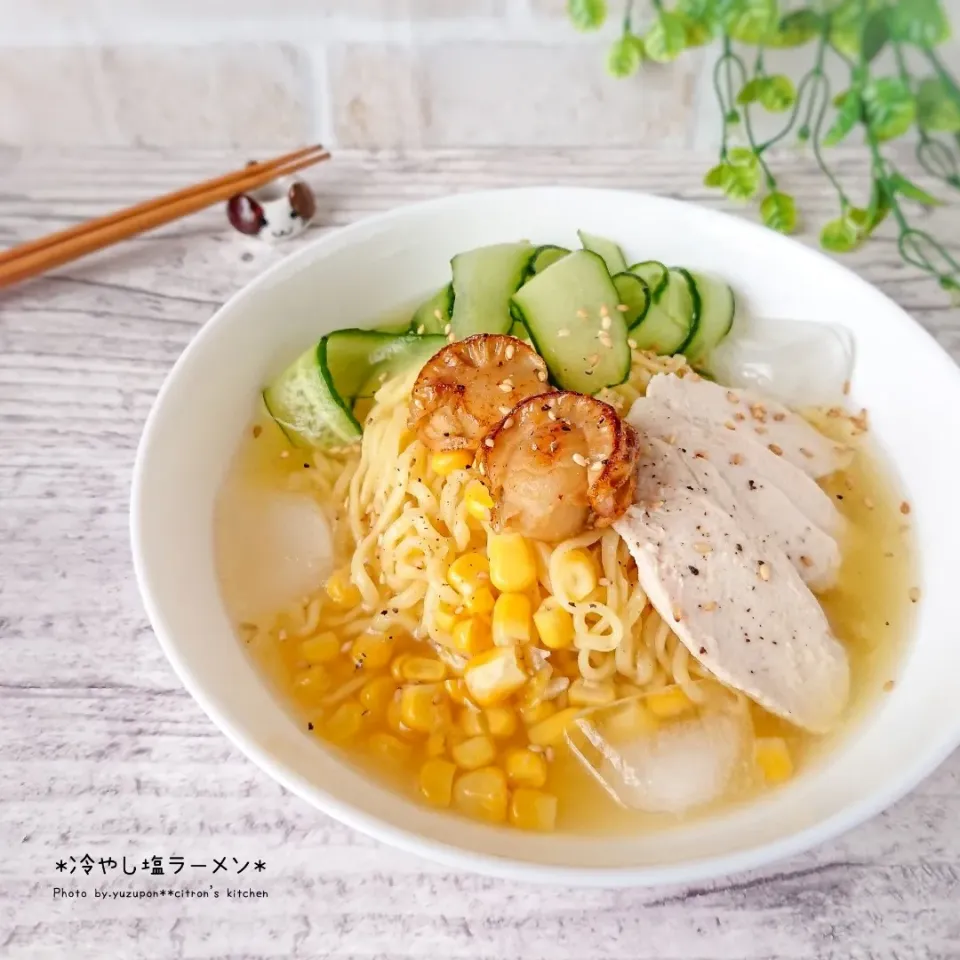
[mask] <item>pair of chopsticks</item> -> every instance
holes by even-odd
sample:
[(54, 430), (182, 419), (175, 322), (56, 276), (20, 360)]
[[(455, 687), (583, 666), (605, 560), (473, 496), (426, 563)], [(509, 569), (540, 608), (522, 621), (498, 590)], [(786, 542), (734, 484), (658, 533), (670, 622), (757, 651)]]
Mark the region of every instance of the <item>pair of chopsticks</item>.
[(229, 200), (232, 196), (259, 188), (277, 178), (288, 175), (328, 158), (329, 154), (321, 145), (308, 147), (261, 163), (251, 164), (238, 171), (151, 200), (14, 247), (0, 254), (0, 288), (14, 284), (133, 236), (194, 213), (211, 205)]

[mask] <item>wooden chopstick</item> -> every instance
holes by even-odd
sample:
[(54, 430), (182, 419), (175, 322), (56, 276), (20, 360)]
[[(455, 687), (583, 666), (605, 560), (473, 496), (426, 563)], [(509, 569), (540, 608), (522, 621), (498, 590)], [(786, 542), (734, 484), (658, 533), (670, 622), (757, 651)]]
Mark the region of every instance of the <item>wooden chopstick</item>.
[(240, 170), (152, 200), (18, 246), (0, 255), (0, 289), (16, 283), (135, 235), (196, 212), (210, 205), (227, 200), (234, 195), (256, 189), (277, 178), (288, 175), (328, 158), (330, 154), (319, 144), (262, 163), (252, 164)]

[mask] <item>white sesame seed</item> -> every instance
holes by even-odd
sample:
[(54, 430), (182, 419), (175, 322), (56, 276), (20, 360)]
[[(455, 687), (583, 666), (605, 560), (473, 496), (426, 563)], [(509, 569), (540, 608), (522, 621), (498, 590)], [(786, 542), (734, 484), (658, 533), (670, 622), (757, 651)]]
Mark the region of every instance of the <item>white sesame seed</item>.
[(422, 324), (418, 326), (416, 331), (418, 335), (420, 335), (424, 334), (425, 330), (425, 325)]
[(494, 448), (494, 440), (491, 438), (486, 438), (484, 441), (484, 446), (488, 448)]
[(631, 350), (635, 350), (638, 348), (638, 344), (636, 340), (632, 339), (628, 339), (627, 344), (628, 342), (628, 346)]
[(570, 330), (563, 328), (557, 331), (557, 338), (564, 338), (570, 335)]
[(593, 354), (588, 358), (588, 362), (591, 367), (596, 366), (599, 362), (600, 358), (598, 354)]
[(512, 359), (515, 353), (515, 347), (511, 344), (506, 347), (505, 354), (507, 360)]
[(608, 307), (604, 304), (602, 304), (599, 311), (601, 317), (604, 318), (608, 317), (609, 312)]
[(515, 421), (513, 417), (508, 417), (504, 421), (502, 425), (504, 429), (509, 429), (513, 426)]
[(540, 382), (546, 382), (548, 378), (547, 372), (543, 371), (538, 371), (537, 377)]
[(513, 382), (508, 378), (498, 383), (498, 388), (503, 392), (511, 392), (513, 389)]
[(588, 315), (587, 311), (583, 309), (578, 309), (576, 313), (577, 316), (582, 319), (587, 319)]
[(761, 579), (765, 581), (769, 581), (770, 577), (770, 570), (768, 566), (765, 562), (761, 561), (758, 566), (758, 572)]
[(282, 450), (280, 454), (281, 458), (285, 459), (289, 457), (289, 451), (285, 450)]
[(612, 322), (611, 318), (607, 315), (603, 315), (601, 321), (601, 326), (603, 330), (609, 330), (611, 326)]
[(616, 309), (620, 312), (626, 312), (630, 309), (626, 304), (617, 304)]
[(440, 309), (435, 309), (433, 313), (434, 317), (438, 320), (443, 320), (443, 314)]
[(450, 334), (452, 329), (451, 324), (449, 324), (449, 323), (445, 325), (443, 329), (443, 333), (448, 335)]
[(574, 463), (580, 466), (587, 466), (587, 460), (581, 453), (575, 453), (571, 456)]
[(607, 348), (612, 348), (612, 342), (611, 337), (607, 333), (601, 332), (598, 337), (602, 345)]
[(698, 554), (706, 556), (712, 552), (712, 547), (706, 543), (701, 542), (694, 545), (694, 549)]
[(531, 446), (531, 450), (535, 452), (539, 450), (538, 444), (532, 441)]
[(499, 408), (499, 412), (504, 416), (510, 413), (513, 408), (502, 404)]
[(481, 475), (485, 475), (486, 471), (485, 466), (483, 462), (478, 463), (478, 471)]

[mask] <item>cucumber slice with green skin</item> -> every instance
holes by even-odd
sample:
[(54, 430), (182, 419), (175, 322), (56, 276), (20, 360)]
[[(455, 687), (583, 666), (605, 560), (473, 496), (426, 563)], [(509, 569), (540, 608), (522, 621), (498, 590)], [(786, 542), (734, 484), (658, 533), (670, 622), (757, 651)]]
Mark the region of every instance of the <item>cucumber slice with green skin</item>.
[(262, 394), (268, 411), (294, 445), (321, 449), (349, 445), (359, 440), (362, 431), (360, 425), (334, 386), (327, 362), (328, 338), (323, 338), (294, 361)]
[(538, 247), (534, 252), (530, 265), (530, 270), (531, 274), (535, 274), (540, 273), (548, 267), (570, 253), (569, 249), (549, 244)]
[(532, 343), (529, 332), (524, 324), (522, 320), (515, 320), (509, 331), (509, 335), (528, 343)]
[(629, 374), (631, 355), (627, 340), (627, 329), (621, 312), (616, 309), (619, 298), (604, 261), (598, 254), (584, 250), (571, 253), (528, 281), (513, 297), (536, 349), (546, 361), (554, 382), (563, 389), (592, 394), (605, 387), (623, 382)]
[[(409, 334), (394, 338), (393, 344), (384, 344), (372, 351), (368, 358), (368, 374), (352, 399), (372, 397), (386, 380), (408, 369), (415, 368), (419, 371), (430, 358), (447, 344), (447, 338), (441, 334), (428, 334), (422, 335)], [(335, 385), (340, 383), (339, 378), (334, 376)]]
[(631, 339), (636, 342), (638, 349), (649, 350), (661, 355), (670, 355), (680, 352), (696, 333), (699, 319), (700, 301), (696, 286), (688, 271), (681, 268), (673, 268), (668, 271), (667, 282), (659, 296), (655, 295), (645, 318), (629, 332)]
[(460, 339), (479, 333), (507, 333), (513, 321), (510, 311), (510, 298), (526, 278), (534, 248), (526, 242), (486, 246), (456, 255), (451, 262), (453, 280), (454, 302), (451, 321), (453, 333)]
[(668, 272), (667, 266), (658, 261), (649, 260), (637, 263), (629, 268), (629, 272), (641, 277), (647, 284), (654, 299), (658, 297), (666, 285)]
[(628, 329), (634, 327), (643, 320), (649, 308), (651, 301), (650, 289), (641, 277), (628, 272), (615, 275), (612, 280), (620, 298), (620, 304), (628, 308), (625, 312), (621, 311)]
[(627, 270), (627, 263), (619, 246), (613, 242), (605, 238), (589, 234), (580, 230), (578, 236), (584, 249), (600, 255), (607, 267), (610, 277)]
[(409, 332), (419, 334), (441, 334), (450, 322), (454, 303), (453, 284), (447, 284), (421, 304), (414, 313), (409, 325)]
[(690, 271), (700, 299), (700, 309), (699, 322), (695, 332), (683, 349), (688, 361), (693, 365), (698, 365), (706, 361), (711, 353), (728, 334), (733, 324), (735, 309), (735, 298), (732, 289), (721, 280), (696, 272)]

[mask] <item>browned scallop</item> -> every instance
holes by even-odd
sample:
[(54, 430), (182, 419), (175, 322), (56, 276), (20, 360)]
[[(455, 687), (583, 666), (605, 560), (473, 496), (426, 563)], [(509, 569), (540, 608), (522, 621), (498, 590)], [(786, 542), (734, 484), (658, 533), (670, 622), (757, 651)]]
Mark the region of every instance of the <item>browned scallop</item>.
[(580, 393), (556, 392), (531, 398), (517, 405), (508, 417), (485, 437), (477, 458), (478, 469), (490, 491), (494, 504), (492, 514), (493, 526), (545, 541), (562, 541), (588, 528), (609, 526), (624, 513), (632, 501), (636, 482), (635, 470), (640, 450), (636, 430), (621, 420), (611, 405)]
[(475, 450), (487, 432), (504, 418), (518, 402), (547, 390), (547, 368), (541, 357), (523, 341), (507, 335), (480, 334), (449, 344), (433, 356), (422, 369), (414, 385), (411, 398), (409, 425), (429, 449), (436, 451), (462, 449)]

